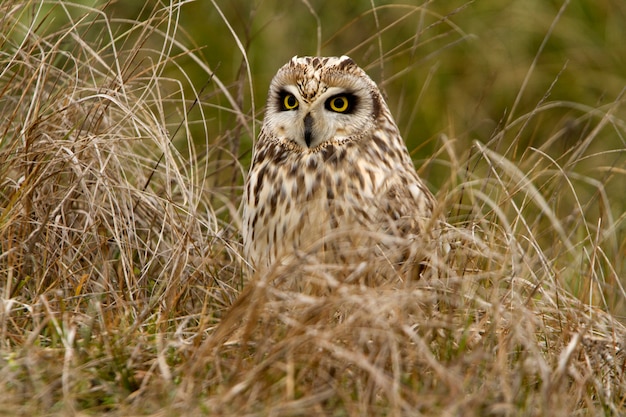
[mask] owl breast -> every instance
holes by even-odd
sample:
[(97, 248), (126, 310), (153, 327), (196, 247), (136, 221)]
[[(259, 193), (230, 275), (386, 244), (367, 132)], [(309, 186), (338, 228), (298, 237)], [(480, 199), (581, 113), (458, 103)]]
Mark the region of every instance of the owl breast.
[[(321, 262), (345, 262), (355, 253), (365, 254), (379, 242), (371, 236), (387, 235), (408, 237), (424, 227), (416, 214), (419, 210), (428, 215), (432, 209), (427, 198), (428, 192), (417, 176), (408, 157), (386, 145), (385, 141), (375, 136), (366, 142), (357, 140), (339, 143), (328, 143), (315, 150), (295, 152), (277, 141), (265, 140), (262, 132), (245, 189), (243, 227), (245, 255), (254, 268), (263, 270), (277, 263), (295, 262), (300, 257), (316, 257)], [(389, 154), (397, 153), (392, 159)], [(429, 215), (422, 218), (427, 222)]]

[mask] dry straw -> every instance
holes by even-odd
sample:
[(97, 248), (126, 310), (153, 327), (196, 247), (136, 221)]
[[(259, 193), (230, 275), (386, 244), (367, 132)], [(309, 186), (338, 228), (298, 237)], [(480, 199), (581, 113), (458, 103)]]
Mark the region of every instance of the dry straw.
[[(262, 276), (249, 275), (240, 254), (238, 204), (243, 169), (238, 162), (240, 136), (253, 137), (255, 110), (243, 111), (246, 71), (242, 71), (243, 88), (227, 88), (196, 51), (185, 47), (178, 34), (181, 2), (143, 11), (144, 18), (133, 21), (112, 18), (105, 9), (69, 3), (8, 0), (0, 4), (0, 370), (2, 411), (16, 415), (95, 413), (117, 415), (617, 415), (625, 412), (624, 347), (626, 328), (606, 312), (625, 296), (619, 280), (624, 243), (620, 228), (624, 215), (617, 212), (602, 182), (573, 169), (584, 162), (600, 131), (608, 127), (623, 136), (625, 122), (615, 115), (622, 98), (607, 107), (589, 108), (576, 104), (589, 128), (564, 161), (550, 158), (546, 148), (531, 149), (516, 159), (501, 149), (508, 139), (514, 148), (528, 121), (560, 103), (539, 103), (532, 113), (509, 117), (489, 141), (474, 142), (468, 151), (454, 139), (441, 135), (439, 152), (423, 166), (442, 164), (449, 174), (439, 193), (450, 253), (439, 253), (436, 246), (419, 248), (431, 257), (421, 280), (362, 281), (372, 264), (323, 265), (311, 254)], [(180, 62), (191, 61), (208, 84), (202, 93)], [(591, 184), (597, 191), (593, 212), (578, 191), (580, 183)], [(614, 175), (623, 175), (626, 165), (606, 167)], [(225, 134), (212, 136), (209, 131), (217, 123)], [(574, 207), (563, 216), (562, 206)]]

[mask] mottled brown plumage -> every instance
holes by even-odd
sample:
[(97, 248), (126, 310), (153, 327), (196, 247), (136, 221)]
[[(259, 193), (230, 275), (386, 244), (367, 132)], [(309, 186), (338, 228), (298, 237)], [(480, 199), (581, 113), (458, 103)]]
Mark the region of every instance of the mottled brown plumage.
[(243, 232), (245, 256), (255, 270), (264, 270), (278, 262), (284, 263), (295, 262), (301, 256), (314, 256), (321, 261), (339, 263), (366, 260), (375, 254), (384, 254), (391, 264), (406, 262), (410, 246), (427, 235), (435, 199), (417, 175), (409, 154), (391, 114), (376, 84), (348, 56), (337, 57), (295, 57), (278, 71), (270, 86), (263, 126), (254, 148), (253, 158), (244, 193)]

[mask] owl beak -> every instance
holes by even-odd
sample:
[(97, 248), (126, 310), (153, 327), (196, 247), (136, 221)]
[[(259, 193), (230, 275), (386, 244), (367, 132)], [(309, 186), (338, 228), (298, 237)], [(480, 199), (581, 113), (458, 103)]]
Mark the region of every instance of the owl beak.
[(307, 113), (304, 119), (304, 137), (307, 147), (310, 147), (311, 144), (313, 139), (313, 118), (310, 113)]

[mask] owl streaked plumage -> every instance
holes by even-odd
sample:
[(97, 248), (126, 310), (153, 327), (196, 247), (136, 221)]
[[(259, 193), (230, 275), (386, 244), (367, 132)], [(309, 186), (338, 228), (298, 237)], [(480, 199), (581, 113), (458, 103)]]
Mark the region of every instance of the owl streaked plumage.
[[(264, 122), (253, 152), (253, 159), (244, 190), (243, 230), (244, 250), (247, 260), (257, 271), (267, 269), (277, 263), (296, 262), (299, 257), (314, 256), (325, 262), (348, 262), (355, 253), (366, 259), (376, 251), (396, 249), (397, 242), (412, 242), (425, 236), (433, 213), (435, 199), (417, 174), (408, 151), (391, 114), (377, 86), (364, 71), (347, 56), (335, 57), (294, 57), (277, 72), (270, 85)], [(393, 253), (391, 262), (399, 262)]]

